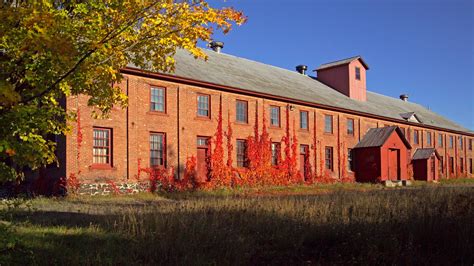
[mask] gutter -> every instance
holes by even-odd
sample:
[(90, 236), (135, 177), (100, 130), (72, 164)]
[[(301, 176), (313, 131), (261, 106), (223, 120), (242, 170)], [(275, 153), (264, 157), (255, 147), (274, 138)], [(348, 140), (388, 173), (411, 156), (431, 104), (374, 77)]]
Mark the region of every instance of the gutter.
[(239, 88), (202, 81), (173, 75), (147, 71), (137, 68), (127, 67), (121, 70), (122, 73), (135, 75), (145, 77), (159, 79), (172, 82), (178, 82), (190, 85), (198, 86), (221, 91), (244, 94), (248, 96), (261, 97), (273, 100), (288, 102), (289, 103), (302, 105), (331, 111), (342, 112), (348, 114), (363, 116), (370, 118), (388, 121), (408, 125), (443, 131), (458, 134), (474, 137), (474, 133), (467, 132), (443, 128), (424, 124), (421, 127), (420, 124), (403, 120), (391, 118), (353, 110), (331, 106), (280, 96), (264, 93), (251, 91)]

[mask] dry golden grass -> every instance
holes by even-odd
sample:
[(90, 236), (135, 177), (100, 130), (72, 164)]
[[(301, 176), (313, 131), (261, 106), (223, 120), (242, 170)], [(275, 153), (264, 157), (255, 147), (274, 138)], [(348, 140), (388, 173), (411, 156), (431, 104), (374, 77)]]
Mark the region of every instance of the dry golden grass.
[(14, 247), (5, 249), (0, 254), (0, 264), (173, 264), (187, 265), (204, 264), (329, 264), (344, 263), (367, 264), (464, 264), (471, 265), (474, 261), (474, 187), (423, 186), (407, 189), (387, 189), (364, 186), (354, 188), (328, 186), (321, 190), (307, 188), (271, 189), (263, 190), (269, 193), (241, 191), (235, 192), (190, 193), (158, 196), (149, 194), (121, 197), (90, 197), (59, 199), (34, 199), (32, 210), (18, 210), (14, 212), (12, 229), (7, 232), (15, 241)]

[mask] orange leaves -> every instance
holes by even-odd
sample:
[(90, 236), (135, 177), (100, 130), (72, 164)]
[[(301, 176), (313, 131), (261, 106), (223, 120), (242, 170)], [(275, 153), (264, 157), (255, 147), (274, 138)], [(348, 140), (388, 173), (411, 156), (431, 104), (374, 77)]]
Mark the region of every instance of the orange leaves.
[(10, 148), (9, 148), (5, 150), (5, 152), (8, 156), (12, 156), (16, 154), (15, 150), (14, 150)]
[[(209, 182), (205, 184), (205, 187), (209, 188), (226, 187), (230, 187), (232, 183), (232, 169), (230, 165), (228, 160), (226, 165), (224, 162), (224, 157), (223, 138), (224, 134), (223, 129), (222, 104), (222, 97), (221, 95), (219, 105), (219, 109), (216, 133), (215, 135), (214, 150), (210, 156), (210, 167)], [(227, 134), (227, 144), (229, 147), (230, 138)], [(228, 133), (233, 131), (231, 129), (230, 124), (228, 126), (230, 129)]]

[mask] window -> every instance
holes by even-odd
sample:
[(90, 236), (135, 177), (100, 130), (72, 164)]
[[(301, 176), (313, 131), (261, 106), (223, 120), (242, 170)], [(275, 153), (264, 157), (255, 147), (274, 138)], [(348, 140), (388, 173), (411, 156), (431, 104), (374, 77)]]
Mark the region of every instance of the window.
[(112, 165), (112, 155), (111, 151), (112, 143), (112, 137), (111, 139), (112, 130), (107, 128), (93, 128), (93, 164), (106, 165)]
[(333, 147), (325, 147), (325, 165), (326, 169), (333, 171)]
[(355, 76), (356, 80), (360, 80), (361, 78), (360, 72), (360, 68), (359, 67), (355, 67)]
[(414, 144), (419, 144), (419, 130), (414, 130)]
[(464, 160), (461, 156), (460, 161), (460, 173), (463, 173), (464, 171)]
[(331, 133), (332, 135), (333, 131), (333, 116), (331, 115), (325, 115), (325, 131), (323, 132), (327, 133)]
[(306, 111), (300, 111), (300, 128), (306, 130), (308, 130), (308, 112)]
[(472, 150), (472, 146), (473, 140), (471, 139), (469, 139), (469, 143), (468, 148), (470, 150)]
[(473, 159), (469, 159), (469, 171), (472, 175), (473, 173)]
[(280, 107), (276, 106), (271, 106), (270, 109), (270, 124), (271, 126), (280, 127)]
[(198, 94), (197, 98), (198, 104), (197, 111), (197, 115), (203, 117), (210, 117), (210, 96), (208, 95)]
[(354, 135), (354, 119), (347, 119), (347, 134), (350, 135)]
[(449, 136), (449, 148), (452, 149), (454, 145), (454, 141), (453, 136)]
[(439, 165), (439, 171), (440, 173), (444, 173), (444, 157), (442, 156), (440, 156)]
[(165, 104), (165, 98), (166, 100), (165, 93), (165, 88), (153, 87), (151, 87), (150, 96), (150, 110), (152, 111), (161, 112), (165, 112), (166, 109)]
[(348, 166), (348, 170), (353, 171), (354, 167), (353, 166), (353, 159), (352, 150), (350, 147), (347, 151)]
[(150, 145), (150, 166), (153, 167), (161, 166), (165, 166), (165, 135), (162, 133), (150, 133), (150, 139), (149, 137)]
[(236, 121), (244, 123), (248, 123), (248, 101), (238, 100), (236, 102)]
[(462, 136), (459, 136), (460, 150), (463, 150), (463, 140)]
[(449, 168), (450, 173), (454, 173), (454, 159), (453, 157), (449, 157), (449, 166), (450, 170)]
[(277, 142), (273, 142), (271, 145), (272, 157), (271, 161), (274, 166), (278, 165), (279, 163), (280, 154), (281, 150), (281, 144)]
[(209, 137), (197, 137), (197, 147), (208, 147), (208, 143)]
[(440, 134), (438, 136), (438, 145), (439, 147), (443, 147), (443, 136), (444, 135)]
[(427, 132), (426, 135), (427, 133), (427, 145), (430, 146), (432, 145), (432, 140), (431, 136), (432, 136), (431, 132)]
[(246, 140), (237, 140), (236, 146), (237, 156), (237, 166), (240, 167), (247, 167), (247, 144)]

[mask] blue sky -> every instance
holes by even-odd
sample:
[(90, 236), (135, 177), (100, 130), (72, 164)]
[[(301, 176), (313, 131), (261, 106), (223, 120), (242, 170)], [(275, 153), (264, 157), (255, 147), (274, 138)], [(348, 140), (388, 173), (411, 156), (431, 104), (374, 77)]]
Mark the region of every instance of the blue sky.
[(408, 93), (411, 101), (418, 103), (464, 126), (474, 130), (474, 0), (447, 0), (443, 1), (407, 0), (245, 0), (209, 0), (212, 6), (231, 6), (244, 12), (248, 17), (248, 22), (241, 27), (237, 27), (227, 35), (216, 34), (214, 39), (225, 41), (225, 46), (223, 52), (292, 70), (299, 64), (307, 64), (311, 70), (323, 63), (361, 54), (370, 67), (367, 76), (367, 86), (369, 90), (397, 98), (402, 93)]

